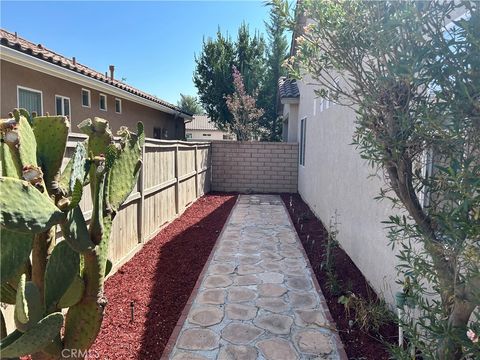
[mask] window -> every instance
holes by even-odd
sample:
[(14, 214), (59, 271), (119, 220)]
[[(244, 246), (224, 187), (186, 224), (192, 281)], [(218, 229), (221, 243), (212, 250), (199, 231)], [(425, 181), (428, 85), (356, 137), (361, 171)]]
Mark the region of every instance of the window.
[(99, 101), (99, 106), (100, 110), (105, 111), (107, 111), (107, 96), (104, 94), (100, 94)]
[(306, 133), (306, 126), (307, 120), (308, 119), (305, 118), (301, 119), (300, 137), (299, 156), (299, 161), (300, 165), (305, 165), (305, 153)]
[(70, 116), (70, 99), (66, 97), (58, 95), (55, 96), (56, 111), (56, 115)]
[(119, 114), (123, 113), (122, 112), (122, 104), (121, 99), (115, 98), (115, 112)]
[(91, 94), (90, 90), (86, 89), (82, 89), (81, 95), (82, 97), (82, 106), (90, 108), (91, 98)]
[(186, 139), (192, 139), (192, 133), (186, 133), (185, 137), (186, 135)]
[(168, 137), (168, 129), (164, 128), (156, 127), (154, 127), (153, 136), (154, 138), (159, 139), (167, 139)]
[(42, 92), (37, 90), (27, 88), (18, 86), (17, 89), (17, 104), (19, 108), (25, 108), (30, 114), (36, 112), (38, 116), (43, 114), (43, 107)]
[(201, 135), (204, 137), (210, 137), (211, 135), (212, 134), (205, 133)]

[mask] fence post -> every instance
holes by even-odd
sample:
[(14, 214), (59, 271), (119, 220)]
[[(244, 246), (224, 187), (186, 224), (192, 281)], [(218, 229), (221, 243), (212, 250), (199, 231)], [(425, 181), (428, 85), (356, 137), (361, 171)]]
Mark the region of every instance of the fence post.
[(208, 169), (207, 168), (206, 180), (207, 178), (209, 182), (208, 185), (208, 191), (209, 193), (212, 189), (213, 177), (213, 142), (210, 142), (208, 149), (207, 167)]
[(175, 186), (175, 207), (177, 216), (180, 212), (179, 199), (179, 149), (178, 145), (176, 146), (175, 147), (175, 157), (174, 161), (175, 165), (175, 177), (176, 181)]
[(198, 165), (198, 147), (199, 146), (195, 145), (194, 152), (195, 170), (195, 199), (198, 199), (199, 195), (199, 183), (198, 170), (199, 172)]
[(137, 225), (138, 239), (138, 243), (143, 243), (145, 239), (144, 238), (144, 224), (143, 220), (144, 216), (144, 203), (145, 197), (144, 193), (145, 187), (144, 183), (145, 179), (145, 143), (142, 147), (141, 160), (142, 161), (140, 170), (138, 186), (138, 190), (140, 193), (140, 199), (138, 204), (137, 213)]

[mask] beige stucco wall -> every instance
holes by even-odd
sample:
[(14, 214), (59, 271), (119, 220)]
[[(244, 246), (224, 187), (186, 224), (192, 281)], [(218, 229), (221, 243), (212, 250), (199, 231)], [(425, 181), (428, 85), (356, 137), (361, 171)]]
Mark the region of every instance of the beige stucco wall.
[(346, 251), (377, 292), (383, 294), (388, 303), (394, 304), (394, 293), (398, 290), (395, 283), (396, 273), (396, 258), (390, 247), (382, 221), (387, 220), (391, 212), (391, 204), (387, 201), (379, 202), (373, 199), (378, 194), (383, 182), (382, 176), (368, 178), (374, 172), (360, 156), (355, 147), (351, 145), (354, 128), (355, 113), (349, 109), (335, 104), (320, 113), (320, 99), (316, 98), (311, 85), (307, 85), (308, 79), (298, 83), (301, 95), (298, 113), (297, 133), (299, 134), (300, 119), (307, 117), (305, 166), (299, 166), (298, 192), (327, 227), (331, 218), (337, 209), (339, 215), (338, 238), (342, 248)]
[(285, 122), (284, 126), (285, 132), (283, 135), (283, 140), (286, 142), (297, 142), (298, 136), (298, 114), (299, 104), (287, 103), (283, 105), (283, 117)]
[[(187, 135), (188, 133), (192, 134), (192, 138), (186, 140), (193, 141), (197, 141), (201, 140), (202, 141), (223, 140), (223, 135), (224, 135), (228, 134), (219, 130), (198, 130), (186, 129), (185, 132)], [(205, 134), (209, 134), (206, 137)]]
[(258, 192), (262, 193), (283, 192), (297, 192), (297, 176), (298, 144), (294, 143), (264, 142), (212, 141), (212, 190), (219, 191)]
[[(17, 106), (17, 86), (20, 86), (42, 91), (43, 111), (55, 115), (55, 94), (70, 98), (72, 131), (77, 132), (77, 125), (86, 118), (101, 117), (110, 121), (110, 125), (115, 132), (123, 125), (135, 129), (137, 121), (144, 121), (146, 137), (153, 137), (153, 127), (166, 128), (168, 131), (168, 139), (184, 139), (184, 124), (182, 118), (174, 119), (173, 115), (127, 100), (122, 99), (122, 114), (115, 113), (115, 97), (107, 93), (107, 111), (99, 110), (99, 91), (86, 87), (9, 62), (1, 59), (0, 64), (1, 94), (0, 115), (5, 118), (11, 110)], [(83, 107), (81, 103), (81, 88), (85, 88), (91, 91), (91, 104), (90, 108)]]

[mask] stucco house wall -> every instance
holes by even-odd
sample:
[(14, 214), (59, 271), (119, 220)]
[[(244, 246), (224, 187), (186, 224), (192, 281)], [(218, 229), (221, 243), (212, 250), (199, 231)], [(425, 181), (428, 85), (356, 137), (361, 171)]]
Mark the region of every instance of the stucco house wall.
[[(56, 115), (55, 96), (60, 95), (70, 98), (71, 116), (71, 131), (77, 132), (77, 125), (84, 119), (97, 116), (109, 120), (111, 128), (115, 133), (122, 125), (134, 129), (138, 121), (143, 121), (147, 137), (154, 137), (154, 127), (167, 129), (168, 139), (183, 139), (185, 135), (185, 128), (183, 119), (175, 116), (128, 100), (118, 96), (114, 96), (105, 91), (101, 92), (91, 88), (18, 65), (1, 59), (0, 64), (1, 90), (0, 115), (5, 118), (12, 109), (18, 106), (17, 93), (17, 86), (25, 87), (42, 92), (43, 112)], [(82, 88), (90, 91), (91, 102), (90, 107), (83, 107), (81, 101)], [(99, 105), (100, 93), (107, 95), (107, 111), (100, 110)], [(115, 98), (121, 98), (121, 114), (115, 113)]]
[[(351, 145), (354, 128), (355, 114), (351, 109), (330, 103), (328, 109), (322, 109), (326, 105), (314, 93), (313, 85), (306, 85), (310, 82), (307, 76), (303, 81), (298, 81), (300, 96), (298, 108), (298, 117), (292, 119), (293, 112), (288, 107), (284, 106), (284, 116), (289, 112), (289, 124), (295, 125), (296, 141), (300, 139), (300, 120), (306, 117), (305, 165), (298, 165), (298, 191), (304, 200), (327, 227), (336, 210), (338, 214), (338, 241), (379, 295), (383, 295), (389, 304), (394, 305), (394, 295), (399, 286), (395, 284), (397, 259), (388, 242), (386, 230), (381, 222), (387, 219), (392, 212), (391, 205), (386, 201), (380, 202), (373, 200), (384, 183), (383, 175), (372, 176), (373, 170), (360, 156), (355, 147)], [(292, 132), (289, 125), (288, 141), (294, 140), (290, 136)]]
[[(186, 132), (188, 141), (196, 141), (200, 140), (205, 141), (222, 140), (226, 140), (223, 137), (226, 133), (219, 130), (199, 130), (187, 129)], [(188, 137), (188, 133), (192, 135), (192, 138)]]

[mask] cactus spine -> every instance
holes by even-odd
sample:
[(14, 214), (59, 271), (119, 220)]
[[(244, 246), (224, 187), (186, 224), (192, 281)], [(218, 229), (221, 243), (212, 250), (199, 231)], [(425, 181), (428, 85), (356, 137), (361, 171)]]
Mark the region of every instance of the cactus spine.
[[(136, 135), (123, 128), (120, 132), (120, 145), (115, 143), (107, 121), (99, 118), (85, 120), (78, 127), (89, 137), (87, 141), (78, 144), (70, 161), (61, 174), (60, 169), (64, 155), (70, 126), (67, 118), (60, 116), (31, 117), (24, 109), (13, 111), (11, 118), (0, 120), (0, 191), (1, 270), (1, 301), (15, 305), (14, 318), (17, 329), (6, 337), (2, 313), (2, 338), (0, 345), (2, 356), (17, 357), (29, 354), (34, 358), (60, 359), (62, 349), (75, 349), (77, 354), (85, 354), (99, 332), (106, 302), (103, 292), (104, 280), (112, 265), (107, 258), (111, 227), (115, 215), (134, 187), (140, 170), (144, 132), (142, 123), (138, 124)], [(93, 207), (90, 225), (85, 220), (79, 204), (83, 194), (83, 187), (90, 183)], [(56, 228), (60, 226), (65, 241), (56, 242)]]

